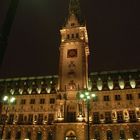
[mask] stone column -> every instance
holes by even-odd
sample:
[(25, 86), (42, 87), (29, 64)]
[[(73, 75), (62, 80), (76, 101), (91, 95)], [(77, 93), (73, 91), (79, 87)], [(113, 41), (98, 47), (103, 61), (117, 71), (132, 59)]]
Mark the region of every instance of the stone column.
[(136, 108), (135, 111), (137, 120), (138, 120), (139, 123), (140, 121), (140, 112), (139, 108)]
[(26, 137), (26, 129), (27, 128), (23, 127), (21, 129), (21, 140), (24, 140)]
[[(119, 140), (120, 136), (120, 129), (116, 126), (112, 126), (113, 139)], [(119, 127), (120, 127), (120, 126), (119, 125)]]
[(101, 125), (100, 132), (100, 136), (101, 140), (107, 140), (106, 137), (106, 130), (103, 125), (102, 127)]
[(103, 123), (105, 122), (105, 117), (103, 113), (104, 112), (100, 112), (100, 122)]
[(131, 133), (133, 132), (130, 131), (130, 127), (127, 125), (125, 128), (126, 132), (125, 130), (126, 134), (126, 139), (130, 139), (131, 137)]
[(42, 130), (42, 140), (47, 140), (47, 134), (46, 131), (47, 133), (46, 129), (47, 130), (45, 126)]
[(11, 136), (11, 140), (15, 140), (16, 130), (15, 126), (12, 127)]
[(32, 134), (31, 139), (34, 140), (36, 139), (36, 132), (37, 134), (35, 127), (33, 127), (32, 132)]

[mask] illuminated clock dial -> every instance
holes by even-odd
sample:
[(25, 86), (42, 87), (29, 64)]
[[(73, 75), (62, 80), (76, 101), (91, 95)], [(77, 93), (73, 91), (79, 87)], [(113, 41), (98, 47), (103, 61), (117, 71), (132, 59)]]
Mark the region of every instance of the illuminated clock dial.
[(67, 53), (67, 56), (68, 58), (73, 57), (77, 57), (77, 49), (69, 49)]

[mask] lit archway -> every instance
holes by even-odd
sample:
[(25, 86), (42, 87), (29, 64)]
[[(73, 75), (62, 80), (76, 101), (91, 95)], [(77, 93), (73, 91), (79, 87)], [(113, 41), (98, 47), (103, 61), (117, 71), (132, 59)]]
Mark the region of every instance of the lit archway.
[(106, 134), (107, 138), (107, 140), (113, 140), (113, 135), (111, 130), (107, 130)]
[(36, 140), (42, 140), (42, 132), (40, 131), (37, 132)]
[(77, 140), (77, 138), (75, 132), (72, 130), (71, 130), (67, 132), (64, 140)]

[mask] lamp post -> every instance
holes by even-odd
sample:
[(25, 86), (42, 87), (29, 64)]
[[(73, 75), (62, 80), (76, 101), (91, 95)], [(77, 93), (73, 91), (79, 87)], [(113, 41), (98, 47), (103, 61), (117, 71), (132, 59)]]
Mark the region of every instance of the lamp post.
[(4, 96), (3, 99), (3, 103), (9, 104), (8, 105), (5, 111), (5, 115), (6, 115), (4, 120), (2, 129), (1, 134), (1, 140), (3, 137), (3, 135), (6, 123), (7, 119), (7, 115), (9, 107), (10, 104), (14, 103), (16, 99), (14, 98), (16, 97), (10, 96)]
[(86, 102), (87, 110), (87, 140), (90, 140), (90, 131), (89, 118), (90, 102), (90, 100), (96, 96), (95, 94), (88, 91), (82, 91), (79, 95), (80, 99), (84, 100)]

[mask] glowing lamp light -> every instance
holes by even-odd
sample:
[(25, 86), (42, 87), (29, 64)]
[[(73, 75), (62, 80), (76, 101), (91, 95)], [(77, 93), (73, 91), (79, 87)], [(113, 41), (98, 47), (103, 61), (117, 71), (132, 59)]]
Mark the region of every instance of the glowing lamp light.
[(13, 103), (15, 101), (15, 97), (12, 97), (4, 96), (3, 101), (6, 102), (6, 101), (10, 103)]
[(97, 84), (97, 88), (100, 92), (103, 88), (103, 83), (101, 79), (102, 78), (98, 78)]
[(88, 96), (89, 94), (89, 92), (85, 92), (85, 95)]
[(87, 96), (87, 99), (90, 99), (90, 96)]
[(15, 97), (12, 97), (10, 100), (11, 104), (12, 103), (15, 101)]
[(92, 97), (96, 97), (96, 96), (93, 92), (91, 95)]
[(135, 88), (136, 87), (136, 83), (134, 79), (130, 80), (130, 82), (131, 88)]
[(84, 94), (80, 94), (80, 98), (84, 98)]
[(3, 101), (7, 101), (8, 100), (8, 96), (4, 96)]

